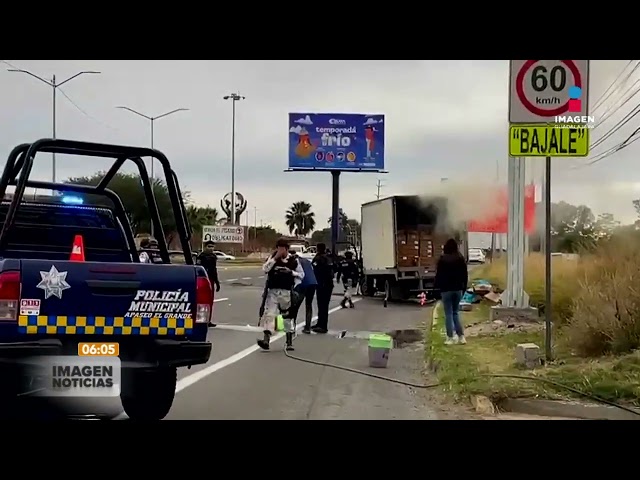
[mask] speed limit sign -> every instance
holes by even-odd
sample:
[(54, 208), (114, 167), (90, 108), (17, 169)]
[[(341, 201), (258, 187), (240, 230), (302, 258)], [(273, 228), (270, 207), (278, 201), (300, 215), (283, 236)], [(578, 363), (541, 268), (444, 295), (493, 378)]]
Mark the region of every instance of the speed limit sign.
[(559, 120), (555, 117), (571, 117), (570, 123), (588, 123), (589, 76), (589, 60), (510, 60), (510, 81), (509, 122), (519, 124), (561, 123), (567, 120)]

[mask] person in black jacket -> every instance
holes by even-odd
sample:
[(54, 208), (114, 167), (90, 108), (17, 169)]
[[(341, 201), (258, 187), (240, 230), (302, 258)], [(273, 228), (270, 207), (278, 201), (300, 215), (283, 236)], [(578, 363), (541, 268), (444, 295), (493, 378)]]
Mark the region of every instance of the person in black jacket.
[(327, 253), (326, 245), (323, 243), (317, 243), (317, 253), (312, 262), (313, 268), (317, 283), (316, 298), (318, 314), (318, 318), (316, 324), (311, 330), (316, 333), (324, 334), (328, 332), (328, 317), (329, 305), (334, 285), (333, 281), (334, 275), (334, 267), (332, 259)]
[(434, 287), (440, 291), (445, 315), (445, 325), (447, 338), (445, 344), (449, 345), (457, 343), (466, 343), (464, 331), (459, 315), (459, 305), (464, 294), (467, 288), (468, 278), (468, 274), (467, 265), (465, 259), (458, 249), (458, 245), (455, 239), (448, 239), (444, 246), (443, 254), (438, 261)]
[(360, 273), (358, 265), (353, 258), (353, 254), (350, 250), (344, 253), (344, 259), (340, 261), (337, 271), (336, 280), (338, 283), (342, 277), (342, 279), (344, 290), (343, 298), (340, 304), (342, 308), (346, 308), (348, 303), (350, 308), (354, 308), (354, 304), (352, 300), (353, 290), (357, 286)]
[[(197, 264), (202, 266), (206, 271), (210, 281), (215, 286), (216, 292), (220, 292), (220, 284), (217, 269), (217, 257), (214, 252), (215, 248), (215, 244), (212, 240), (205, 242), (205, 249), (197, 258)], [(217, 325), (209, 321), (209, 327), (214, 327)]]

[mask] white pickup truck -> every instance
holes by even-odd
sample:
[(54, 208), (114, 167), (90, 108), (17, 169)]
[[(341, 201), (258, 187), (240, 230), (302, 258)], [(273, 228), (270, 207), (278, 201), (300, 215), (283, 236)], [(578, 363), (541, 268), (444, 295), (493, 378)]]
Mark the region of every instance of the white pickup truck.
[(297, 255), (302, 258), (306, 258), (310, 260), (313, 259), (316, 254), (316, 247), (314, 246), (307, 247), (302, 244), (291, 244), (289, 249), (295, 251)]

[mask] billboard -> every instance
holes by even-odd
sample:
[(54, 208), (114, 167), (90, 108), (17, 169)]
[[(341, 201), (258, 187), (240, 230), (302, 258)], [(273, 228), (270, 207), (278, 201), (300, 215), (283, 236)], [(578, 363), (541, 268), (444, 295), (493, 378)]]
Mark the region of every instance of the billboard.
[[(494, 194), (496, 209), (495, 214), (490, 215), (483, 218), (473, 220), (468, 222), (468, 231), (480, 233), (508, 233), (508, 195), (507, 188), (505, 187)], [(524, 212), (525, 214), (525, 233), (530, 234), (535, 233), (535, 185), (526, 185), (525, 190)]]
[(369, 114), (307, 113), (289, 113), (289, 170), (306, 170), (379, 171), (384, 170), (384, 115)]

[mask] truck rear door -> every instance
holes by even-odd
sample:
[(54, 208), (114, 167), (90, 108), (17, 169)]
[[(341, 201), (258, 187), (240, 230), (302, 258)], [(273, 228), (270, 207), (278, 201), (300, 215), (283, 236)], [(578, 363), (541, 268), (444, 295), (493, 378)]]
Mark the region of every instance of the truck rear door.
[(21, 260), (21, 305), (29, 306), (29, 311), (21, 309), (18, 325), (20, 334), (71, 334), (180, 336), (189, 335), (194, 327), (194, 318), (197, 313), (196, 273), (194, 266), (59, 261), (45, 260)]

